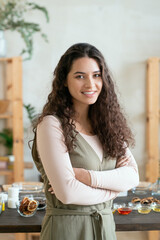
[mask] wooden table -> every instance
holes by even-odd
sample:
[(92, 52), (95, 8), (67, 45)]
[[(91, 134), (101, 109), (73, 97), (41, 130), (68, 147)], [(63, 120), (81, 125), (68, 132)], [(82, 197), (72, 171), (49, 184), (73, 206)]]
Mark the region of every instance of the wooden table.
[(41, 230), (41, 225), (43, 218), (45, 214), (45, 210), (37, 211), (35, 215), (31, 217), (21, 217), (16, 210), (17, 209), (8, 209), (7, 206), (5, 211), (1, 213), (0, 218), (0, 233), (23, 233), (36, 232), (40, 232)]
[[(41, 225), (43, 218), (45, 214), (45, 210), (37, 211), (37, 212), (34, 216), (29, 218), (21, 217), (15, 209), (8, 209), (6, 206), (6, 210), (0, 215), (0, 233), (19, 233), (40, 232), (41, 230)], [(160, 213), (155, 213), (157, 212), (152, 211), (148, 214), (140, 214), (135, 210), (134, 210), (128, 215), (119, 215), (118, 212), (114, 212), (114, 217), (116, 225), (116, 231), (141, 231), (160, 230)], [(130, 195), (126, 197), (121, 197), (117, 198), (114, 202), (118, 202), (118, 203), (131, 201), (131, 200), (133, 196), (131, 193)], [(139, 197), (144, 198), (144, 194)]]
[[(114, 213), (114, 217), (116, 225), (116, 231), (143, 231), (160, 230), (160, 213), (156, 212), (155, 213), (152, 209), (151, 212), (148, 214), (141, 214), (136, 210), (132, 210), (132, 212), (128, 215), (120, 215), (117, 211)], [(138, 195), (133, 195), (130, 191), (129, 194), (127, 197), (119, 197), (114, 200), (114, 202), (119, 203), (124, 203), (131, 202), (132, 198)], [(150, 192), (149, 192), (145, 195), (140, 195), (137, 197), (143, 198), (151, 196)], [(160, 199), (160, 196), (152, 196), (155, 198)]]

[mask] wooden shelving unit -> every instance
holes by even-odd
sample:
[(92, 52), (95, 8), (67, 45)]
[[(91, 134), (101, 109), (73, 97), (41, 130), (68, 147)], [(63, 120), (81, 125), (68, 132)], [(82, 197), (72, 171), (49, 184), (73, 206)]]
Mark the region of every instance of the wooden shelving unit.
[(159, 80), (160, 62), (160, 58), (154, 57), (156, 58), (152, 58), (148, 59), (147, 64), (147, 74), (146, 95), (146, 110), (147, 114), (146, 119), (146, 138), (147, 156), (148, 160), (146, 168), (146, 180), (151, 182), (154, 183), (160, 176), (159, 155), (159, 102)]
[(10, 170), (0, 171), (0, 175), (2, 175), (6, 176), (6, 183), (10, 183), (18, 181), (23, 181), (24, 179), (24, 171), (23, 148), (23, 113), (22, 90), (22, 59), (19, 55), (18, 57), (8, 58), (0, 58), (0, 64), (2, 64), (2, 68), (4, 68), (4, 79), (2, 79), (4, 84), (4, 93), (5, 99), (9, 100), (10, 102), (9, 108), (7, 112), (3, 114), (0, 114), (0, 120), (3, 119), (5, 120), (5, 127), (7, 128), (11, 128), (13, 131), (13, 153), (14, 157), (13, 170)]
[[(160, 62), (160, 58), (156, 57), (148, 59), (147, 64), (147, 72), (146, 93), (146, 114), (147, 112), (146, 121), (146, 139), (147, 155), (148, 161), (146, 167), (146, 180), (153, 183), (160, 177), (160, 169), (159, 148), (159, 128), (160, 110), (159, 104), (160, 100), (159, 83)], [(148, 239), (150, 240), (155, 239), (153, 240), (158, 240), (159, 238), (159, 231), (149, 231), (148, 234)]]

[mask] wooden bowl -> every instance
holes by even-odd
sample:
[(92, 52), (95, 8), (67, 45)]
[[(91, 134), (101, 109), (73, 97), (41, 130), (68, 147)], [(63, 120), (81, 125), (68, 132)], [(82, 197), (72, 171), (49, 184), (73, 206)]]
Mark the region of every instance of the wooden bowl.
[(8, 100), (0, 100), (0, 114), (2, 114), (6, 112), (8, 108), (10, 101)]

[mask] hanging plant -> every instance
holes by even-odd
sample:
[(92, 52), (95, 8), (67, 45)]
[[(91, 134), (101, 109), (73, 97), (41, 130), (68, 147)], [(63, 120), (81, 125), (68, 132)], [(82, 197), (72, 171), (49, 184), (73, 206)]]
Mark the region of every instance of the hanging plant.
[(33, 2), (31, 2), (27, 0), (0, 0), (0, 30), (4, 31), (7, 30), (15, 31), (19, 32), (21, 36), (24, 41), (26, 48), (22, 49), (21, 54), (25, 54), (29, 55), (23, 60), (30, 60), (33, 54), (33, 37), (35, 33), (40, 33), (42, 38), (46, 41), (48, 41), (47, 38), (46, 34), (43, 33), (39, 24), (37, 23), (30, 22), (25, 20), (25, 14), (34, 11), (32, 10), (37, 10), (41, 11), (44, 15), (46, 19), (47, 22), (49, 22), (49, 17), (47, 9)]

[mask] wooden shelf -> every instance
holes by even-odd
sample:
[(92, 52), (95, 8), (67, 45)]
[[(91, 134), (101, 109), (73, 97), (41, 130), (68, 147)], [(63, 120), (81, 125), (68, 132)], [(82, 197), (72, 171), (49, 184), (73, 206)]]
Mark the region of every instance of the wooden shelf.
[[(13, 170), (5, 169), (4, 170), (0, 169), (0, 175), (8, 175), (13, 174)], [(32, 169), (33, 167), (33, 163), (31, 162), (24, 162), (24, 168), (27, 169)]]
[(9, 128), (12, 129), (13, 135), (13, 153), (14, 157), (13, 170), (0, 171), (0, 174), (6, 176), (7, 182), (5, 183), (11, 184), (9, 183), (20, 181), (24, 181), (24, 171), (23, 148), (23, 111), (22, 88), (22, 59), (19, 55), (18, 57), (8, 58), (0, 58), (0, 65), (1, 63), (4, 70), (4, 77), (3, 81), (4, 89), (4, 93), (5, 99), (9, 100), (11, 104), (10, 104), (7, 112), (3, 114), (0, 114), (0, 120), (4, 119), (5, 121), (5, 128)]
[(13, 171), (11, 170), (0, 170), (0, 175), (2, 176), (7, 175), (8, 176), (13, 174)]
[(15, 58), (0, 58), (0, 62), (13, 62), (11, 61)]
[(24, 162), (24, 168), (27, 169), (32, 169), (33, 167), (33, 163), (31, 162)]
[(6, 113), (4, 114), (0, 114), (0, 119), (9, 119), (13, 117), (14, 116), (10, 113)]

